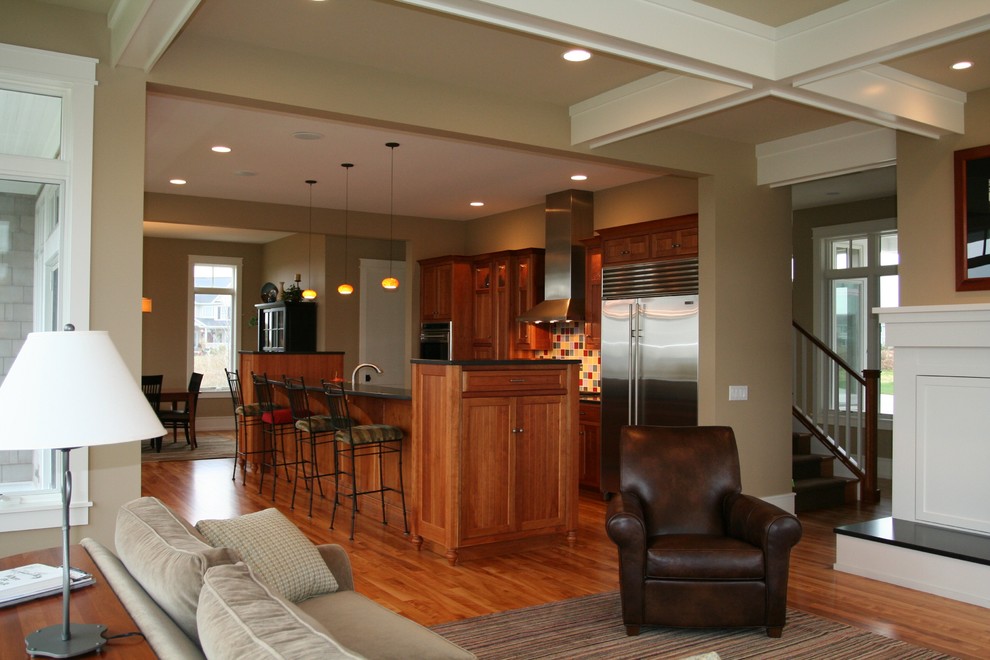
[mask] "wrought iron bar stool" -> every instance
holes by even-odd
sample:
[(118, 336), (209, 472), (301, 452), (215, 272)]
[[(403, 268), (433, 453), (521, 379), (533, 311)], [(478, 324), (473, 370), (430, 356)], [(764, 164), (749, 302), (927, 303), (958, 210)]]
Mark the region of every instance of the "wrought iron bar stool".
[(258, 492), (262, 493), (266, 467), (271, 467), (273, 472), (272, 493), (271, 497), (274, 502), (277, 483), (278, 467), (283, 467), (286, 480), (290, 482), (288, 467), (292, 463), (286, 459), (284, 441), (286, 435), (294, 432), (294, 422), (290, 408), (275, 404), (274, 385), (265, 374), (259, 375), (252, 372), (252, 380), (255, 390), (257, 402), (262, 407), (261, 422), (263, 440), (262, 459), (259, 468), (260, 475)]
[[(299, 479), (299, 467), (302, 466), (302, 478), (309, 492), (309, 516), (312, 517), (313, 496), (314, 488), (311, 482), (315, 481), (321, 496), (325, 497), (321, 481), (323, 477), (336, 476), (335, 428), (329, 416), (313, 414), (309, 401), (309, 397), (303, 377), (290, 378), (282, 376), (293, 420), (296, 443), (296, 464), (290, 508), (294, 508), (296, 489)], [(335, 469), (329, 472), (320, 472), (317, 450), (322, 446), (329, 446)]]
[(224, 368), (231, 396), (234, 416), (235, 444), (235, 459), (232, 474), (232, 480), (236, 480), (236, 476), (238, 461), (241, 461), (242, 485), (246, 485), (246, 472), (249, 455), (264, 454), (265, 449), (248, 450), (248, 429), (258, 427), (262, 424), (262, 415), (265, 410), (261, 403), (245, 403), (240, 378), (237, 371), (231, 371)]
[[(405, 535), (409, 533), (402, 470), (402, 448), (403, 432), (399, 427), (382, 424), (355, 425), (351, 417), (343, 383), (321, 382), (323, 388), (331, 421), (336, 428), (335, 461), (337, 468), (335, 483), (334, 504), (331, 517), (330, 529), (334, 528), (335, 517), (341, 494), (340, 474), (350, 477), (350, 492), (348, 496), (352, 503), (350, 539), (354, 538), (355, 516), (358, 510), (358, 496), (376, 493), (380, 496), (383, 526), (387, 524), (385, 492), (398, 492), (401, 502)], [(378, 475), (378, 487), (361, 490), (358, 483), (356, 461), (360, 457), (377, 457)], [(384, 456), (397, 454), (398, 476), (398, 488), (386, 486), (384, 475)], [(349, 462), (349, 470), (344, 467), (345, 460)]]

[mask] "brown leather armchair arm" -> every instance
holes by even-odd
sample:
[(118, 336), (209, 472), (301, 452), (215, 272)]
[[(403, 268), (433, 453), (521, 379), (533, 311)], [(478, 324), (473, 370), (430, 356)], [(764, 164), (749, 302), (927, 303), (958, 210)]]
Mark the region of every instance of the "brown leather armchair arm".
[(782, 551), (786, 554), (801, 539), (802, 531), (800, 523), (796, 517), (774, 505), (753, 496), (742, 494), (737, 494), (726, 499), (725, 509), (726, 531), (727, 535), (747, 542), (763, 549), (766, 554), (772, 555)]
[(643, 610), (644, 603), (643, 592), (645, 583), (647, 538), (642, 506), (640, 500), (634, 494), (621, 492), (613, 495), (609, 502), (606, 520), (606, 529), (608, 537), (618, 546), (621, 590), (621, 601), (624, 621), (627, 627), (627, 632), (635, 628), (638, 633), (638, 625), (645, 622)]

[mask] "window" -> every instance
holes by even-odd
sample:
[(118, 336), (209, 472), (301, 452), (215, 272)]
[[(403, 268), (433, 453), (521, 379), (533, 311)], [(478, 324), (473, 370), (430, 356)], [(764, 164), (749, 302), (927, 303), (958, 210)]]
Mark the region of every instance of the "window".
[(238, 290), (241, 259), (191, 256), (190, 261), (192, 289), (191, 302), (192, 306), (190, 344), (192, 371), (204, 374), (201, 391), (228, 391), (228, 384), (224, 369), (235, 370), (236, 366), (238, 328), (235, 310), (239, 309)]
[[(819, 299), (816, 307), (820, 312), (816, 321), (816, 331), (841, 358), (860, 374), (864, 369), (880, 369), (880, 413), (887, 416), (893, 414), (893, 348), (886, 344), (884, 327), (872, 311), (876, 307), (898, 307), (898, 261), (896, 220), (890, 219), (868, 223), (819, 228), (814, 231), (816, 254), (820, 262), (816, 270), (820, 279), (816, 293)], [(840, 382), (837, 387), (844, 392), (845, 384)]]
[[(0, 382), (4, 378), (29, 332), (59, 329), (68, 321), (83, 331), (89, 327), (89, 297), (93, 107), (96, 60), (0, 44)], [(0, 532), (61, 526), (60, 452), (0, 450)], [(70, 522), (75, 525), (88, 523), (88, 450), (79, 448), (71, 453), (73, 480)]]

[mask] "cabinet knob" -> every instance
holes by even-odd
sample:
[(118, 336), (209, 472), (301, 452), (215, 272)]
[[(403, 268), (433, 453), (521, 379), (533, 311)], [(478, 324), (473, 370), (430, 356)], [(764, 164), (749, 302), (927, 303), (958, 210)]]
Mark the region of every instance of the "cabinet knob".
[(679, 243), (673, 243), (672, 246), (674, 248), (680, 248), (681, 246), (681, 244)]

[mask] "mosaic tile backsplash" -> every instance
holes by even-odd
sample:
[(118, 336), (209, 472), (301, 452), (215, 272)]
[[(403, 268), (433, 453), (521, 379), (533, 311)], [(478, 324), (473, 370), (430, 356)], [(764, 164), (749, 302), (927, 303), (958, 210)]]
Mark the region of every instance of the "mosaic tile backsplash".
[(584, 323), (559, 322), (552, 324), (552, 349), (545, 351), (537, 351), (535, 356), (539, 359), (580, 359), (582, 362), (580, 378), (580, 391), (601, 393), (600, 358), (600, 351), (596, 350), (585, 349)]

